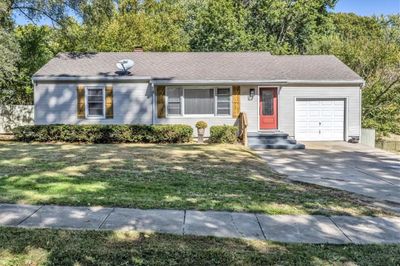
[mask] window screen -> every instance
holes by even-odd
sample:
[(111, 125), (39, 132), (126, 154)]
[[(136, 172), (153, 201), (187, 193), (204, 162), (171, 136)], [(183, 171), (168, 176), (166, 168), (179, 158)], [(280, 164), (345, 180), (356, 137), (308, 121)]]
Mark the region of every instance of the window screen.
[(88, 88), (87, 91), (87, 100), (88, 112), (88, 116), (95, 116), (93, 117), (100, 116), (100, 117), (104, 116), (104, 92), (103, 88)]
[(185, 104), (184, 110), (186, 115), (205, 114), (214, 114), (214, 89), (185, 89), (184, 94), (184, 100)]
[(230, 113), (230, 89), (228, 88), (218, 88), (217, 91), (217, 115), (229, 115)]
[(170, 88), (167, 90), (168, 104), (168, 111), (167, 109), (168, 114), (175, 115), (180, 115), (181, 113), (181, 101), (182, 89), (180, 88)]

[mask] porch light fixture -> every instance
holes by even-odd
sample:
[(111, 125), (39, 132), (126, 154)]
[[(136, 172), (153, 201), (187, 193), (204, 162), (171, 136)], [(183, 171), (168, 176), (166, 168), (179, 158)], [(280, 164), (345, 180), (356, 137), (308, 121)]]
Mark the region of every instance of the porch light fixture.
[(253, 100), (255, 93), (255, 88), (250, 88), (249, 93), (249, 100)]

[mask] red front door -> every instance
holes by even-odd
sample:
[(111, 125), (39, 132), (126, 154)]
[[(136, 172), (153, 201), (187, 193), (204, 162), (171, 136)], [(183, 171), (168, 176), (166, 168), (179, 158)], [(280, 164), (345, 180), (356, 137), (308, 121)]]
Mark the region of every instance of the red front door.
[(277, 118), (278, 120), (277, 111), (277, 88), (260, 88), (260, 93), (259, 102), (260, 100), (259, 109), (259, 116), (260, 130), (277, 129)]

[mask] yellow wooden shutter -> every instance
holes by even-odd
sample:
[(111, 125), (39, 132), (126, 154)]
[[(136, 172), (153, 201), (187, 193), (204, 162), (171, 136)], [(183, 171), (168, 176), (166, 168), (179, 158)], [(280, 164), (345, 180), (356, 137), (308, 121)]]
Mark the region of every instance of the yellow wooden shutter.
[(164, 118), (166, 117), (165, 98), (165, 86), (158, 86), (156, 87), (157, 99), (157, 117), (160, 118)]
[(78, 85), (77, 88), (77, 118), (80, 119), (84, 119), (85, 117), (85, 87), (82, 85)]
[(234, 118), (238, 118), (240, 113), (240, 86), (234, 85), (232, 88), (232, 117)]
[(108, 119), (112, 119), (113, 117), (113, 89), (112, 85), (107, 85), (105, 89), (105, 98), (106, 114), (106, 118)]

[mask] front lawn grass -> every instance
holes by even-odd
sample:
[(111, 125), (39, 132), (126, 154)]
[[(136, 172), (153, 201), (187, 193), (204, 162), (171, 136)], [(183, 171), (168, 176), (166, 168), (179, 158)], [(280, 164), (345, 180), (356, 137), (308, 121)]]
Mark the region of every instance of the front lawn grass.
[(87, 231), (74, 231), (39, 229), (0, 228), (0, 265), (400, 265), (400, 245), (329, 245), (295, 244), (283, 244), (264, 241), (244, 241), (246, 240), (206, 237), (178, 236), (163, 234), (147, 234), (135, 232)]
[(179, 145), (91, 144), (29, 144), (13, 142), (2, 142), (0, 146), (0, 202), (36, 204), (81, 205), (94, 205), (145, 208), (219, 210), (255, 212), (270, 214), (324, 214), (380, 215), (382, 211), (373, 207), (364, 199), (346, 192), (309, 185), (291, 183), (284, 178), (272, 172), (265, 161), (244, 147), (237, 145)]

